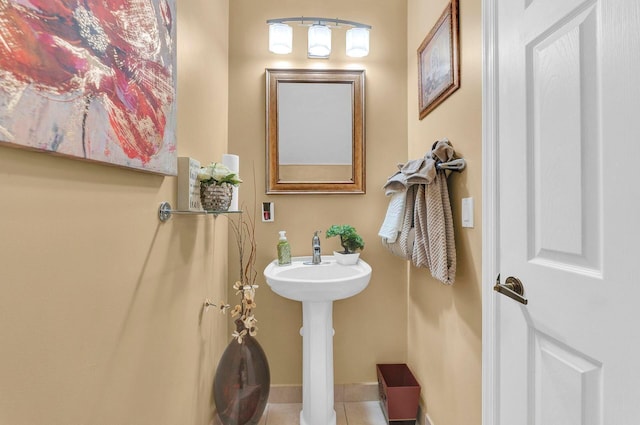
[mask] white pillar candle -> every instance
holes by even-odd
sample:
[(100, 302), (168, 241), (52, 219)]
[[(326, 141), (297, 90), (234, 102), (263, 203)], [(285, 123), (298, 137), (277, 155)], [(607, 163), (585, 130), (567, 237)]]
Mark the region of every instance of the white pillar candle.
[[(222, 163), (239, 176), (239, 156), (232, 154), (223, 154), (222, 159)], [(239, 196), (239, 186), (233, 186), (232, 201), (229, 210), (232, 211), (237, 211), (239, 208), (238, 204)]]

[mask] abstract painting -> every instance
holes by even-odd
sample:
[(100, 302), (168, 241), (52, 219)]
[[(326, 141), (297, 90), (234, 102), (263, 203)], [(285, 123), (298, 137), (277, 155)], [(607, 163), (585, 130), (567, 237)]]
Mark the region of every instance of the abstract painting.
[(419, 102), (419, 118), (422, 119), (460, 87), (460, 79), (458, 37), (458, 0), (451, 0), (437, 22), (421, 44), (418, 49)]
[(177, 175), (176, 127), (176, 51), (175, 0), (0, 0), (0, 144), (37, 150), (167, 175)]

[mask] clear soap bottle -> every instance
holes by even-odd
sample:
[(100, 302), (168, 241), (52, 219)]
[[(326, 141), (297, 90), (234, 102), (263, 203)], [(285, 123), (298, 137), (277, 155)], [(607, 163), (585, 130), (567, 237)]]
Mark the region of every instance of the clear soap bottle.
[(289, 243), (286, 237), (286, 231), (279, 231), (280, 236), (279, 241), (277, 245), (278, 261), (278, 265), (291, 265), (291, 251)]

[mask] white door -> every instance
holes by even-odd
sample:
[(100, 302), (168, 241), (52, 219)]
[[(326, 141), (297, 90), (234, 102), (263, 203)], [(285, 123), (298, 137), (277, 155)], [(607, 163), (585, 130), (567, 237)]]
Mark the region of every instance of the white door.
[(640, 0), (497, 0), (497, 119), (499, 208), (498, 266), (503, 284), (510, 275), (522, 281), (527, 306), (494, 291), (496, 381), (494, 387), (495, 423), (491, 425), (640, 425), (640, 12)]

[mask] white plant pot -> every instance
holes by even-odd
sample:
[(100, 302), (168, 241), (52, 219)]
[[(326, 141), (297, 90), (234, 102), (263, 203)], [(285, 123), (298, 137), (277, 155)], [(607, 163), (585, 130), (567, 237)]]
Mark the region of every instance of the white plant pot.
[(333, 254), (335, 259), (338, 264), (347, 265), (352, 265), (357, 263), (359, 259), (360, 253), (356, 253), (346, 254), (334, 251), (333, 250)]

